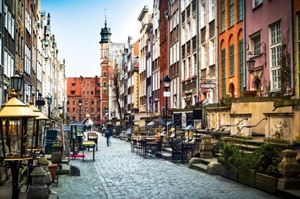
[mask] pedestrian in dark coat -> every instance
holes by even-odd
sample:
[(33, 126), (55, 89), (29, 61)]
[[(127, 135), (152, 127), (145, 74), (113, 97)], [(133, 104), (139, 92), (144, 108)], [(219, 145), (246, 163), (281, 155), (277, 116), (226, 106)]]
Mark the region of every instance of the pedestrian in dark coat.
[(105, 135), (107, 143), (107, 147), (111, 146), (111, 142), (110, 138), (112, 134), (111, 129), (110, 127), (107, 127), (105, 131)]

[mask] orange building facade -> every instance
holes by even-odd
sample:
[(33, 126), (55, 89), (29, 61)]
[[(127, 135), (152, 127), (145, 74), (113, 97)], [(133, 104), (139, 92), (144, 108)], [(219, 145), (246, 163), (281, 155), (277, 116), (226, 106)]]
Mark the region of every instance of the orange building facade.
[(82, 122), (86, 117), (90, 117), (94, 124), (98, 124), (100, 121), (100, 78), (97, 76), (93, 77), (71, 77), (67, 79), (67, 114), (68, 112), (67, 118), (72, 122)]
[(239, 55), (243, 54), (243, 9), (243, 5), (242, 1), (234, 0), (235, 1), (225, 0), (219, 0), (218, 14), (219, 22), (219, 27), (218, 31), (219, 35), (219, 51), (218, 59), (219, 71), (219, 98), (227, 94), (231, 97), (234, 98), (240, 97), (242, 93), (244, 85), (244, 76), (245, 72), (244, 67), (244, 57)]

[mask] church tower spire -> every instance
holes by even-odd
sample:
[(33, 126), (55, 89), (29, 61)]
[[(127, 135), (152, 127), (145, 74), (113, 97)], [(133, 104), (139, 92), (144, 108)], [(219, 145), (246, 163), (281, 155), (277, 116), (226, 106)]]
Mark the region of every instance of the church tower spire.
[(104, 28), (101, 28), (101, 33), (100, 31), (101, 39), (99, 43), (101, 44), (102, 43), (109, 43), (110, 41), (111, 33), (112, 35), (110, 28), (107, 27), (106, 14), (105, 15), (105, 19)]

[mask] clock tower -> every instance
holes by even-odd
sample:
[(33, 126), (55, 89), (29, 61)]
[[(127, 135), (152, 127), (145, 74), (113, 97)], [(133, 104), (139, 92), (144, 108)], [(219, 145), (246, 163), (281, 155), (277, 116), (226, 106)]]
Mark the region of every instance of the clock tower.
[(100, 103), (99, 101), (100, 107), (100, 114), (101, 118), (100, 119), (102, 122), (109, 119), (109, 90), (110, 80), (112, 77), (108, 74), (111, 74), (109, 70), (110, 70), (109, 63), (110, 63), (109, 58), (109, 47), (111, 42), (110, 38), (111, 36), (111, 32), (110, 28), (107, 27), (106, 17), (105, 15), (105, 19), (104, 28), (101, 28), (101, 32), (100, 33), (101, 37), (100, 44)]

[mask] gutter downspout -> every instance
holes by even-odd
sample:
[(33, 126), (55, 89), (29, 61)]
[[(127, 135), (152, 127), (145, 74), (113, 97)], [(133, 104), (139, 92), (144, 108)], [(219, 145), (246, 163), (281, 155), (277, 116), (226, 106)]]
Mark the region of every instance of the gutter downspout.
[[(293, 1), (290, 1), (290, 12), (288, 13), (292, 13), (290, 15), (290, 45), (291, 53), (290, 51), (291, 58), (290, 56), (291, 61), (290, 68), (291, 66), (291, 71), (294, 71), (293, 67), (294, 65), (294, 42), (293, 44), (294, 39), (294, 35), (293, 30), (294, 30), (293, 26), (294, 22), (293, 17)], [(293, 72), (291, 72), (290, 75), (291, 87), (291, 91), (293, 91), (294, 90), (293, 86), (294, 88), (294, 79)], [(300, 94), (299, 93), (298, 91), (298, 98)], [(293, 92), (297, 93), (295, 91)]]
[[(219, 12), (218, 7), (219, 1), (216, 1), (216, 8), (217, 12), (216, 17), (216, 48), (216, 59), (217, 57), (216, 66), (216, 101), (217, 107), (218, 109), (219, 97), (219, 69), (218, 71), (219, 65), (219, 33)], [(217, 127), (220, 127), (220, 114), (218, 110), (217, 111)]]
[(182, 86), (181, 81), (181, 52), (182, 54), (181, 49), (181, 24), (182, 26), (181, 21), (181, 0), (178, 0), (178, 5), (179, 3), (178, 7), (179, 21), (178, 36), (179, 40), (178, 38), (179, 53), (178, 70), (178, 89), (177, 87), (178, 93), (177, 99), (178, 103), (178, 107), (180, 110), (182, 105), (181, 101), (182, 99), (181, 92), (182, 94), (181, 90)]
[[(1, 58), (1, 66), (2, 64), (1, 71), (1, 79), (2, 77), (1, 85), (2, 89), (1, 94), (1, 106), (6, 100), (3, 98), (5, 97), (4, 94), (5, 94), (4, 89), (5, 84), (4, 83), (4, 52), (4, 33), (3, 35), (4, 31), (5, 17), (2, 17), (2, 24), (3, 24), (1, 28), (1, 56), (0, 54)], [(1, 12), (4, 13), (4, 1), (1, 2), (2, 6), (1, 4), (2, 7)], [(15, 69), (16, 69), (16, 60), (14, 63), (14, 68)], [(15, 28), (16, 26), (16, 17), (14, 22), (15, 24)], [(16, 27), (14, 31), (16, 32)], [(14, 74), (15, 72), (15, 70), (14, 70)]]
[[(26, 56), (26, 52), (25, 54), (26, 48), (26, 30), (27, 32), (26, 25), (26, 0), (24, 3), (24, 18), (23, 22), (25, 27), (24, 28), (24, 37), (23, 56), (24, 57), (23, 62), (23, 75), (25, 74), (25, 70), (26, 58), (25, 60)], [(25, 82), (23, 78), (23, 85), (22, 83), (23, 93), (23, 102), (25, 102)]]
[(219, 22), (218, 1), (216, 3), (216, 8), (217, 12), (216, 17), (216, 28), (215, 26), (216, 30), (216, 56), (217, 60), (215, 66), (216, 64), (216, 101), (217, 99), (216, 103), (220, 102), (219, 101), (219, 69), (218, 65), (219, 67), (219, 61), (218, 63), (219, 59), (219, 24), (218, 24)]
[(199, 101), (199, 83), (200, 79), (199, 74), (199, 15), (198, 8), (199, 4), (197, 0), (196, 3), (196, 10), (197, 8), (196, 17), (196, 69), (197, 75), (196, 73), (197, 78), (196, 81), (196, 85), (197, 101)]
[(246, 1), (244, 1), (244, 5), (243, 18), (243, 31), (244, 29), (243, 33), (244, 37), (243, 35), (244, 42), (243, 40), (243, 61), (244, 59), (243, 68), (244, 77), (243, 82), (243, 86), (244, 88), (245, 86), (247, 91), (246, 79), (247, 79), (246, 76), (247, 76), (246, 71), (247, 73), (246, 66), (246, 16), (245, 11), (246, 5)]

